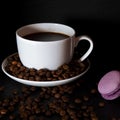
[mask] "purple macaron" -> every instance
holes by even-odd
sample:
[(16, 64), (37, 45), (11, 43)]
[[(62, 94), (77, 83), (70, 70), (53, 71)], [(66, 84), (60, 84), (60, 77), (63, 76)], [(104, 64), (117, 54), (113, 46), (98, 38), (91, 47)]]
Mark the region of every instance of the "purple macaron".
[(120, 71), (116, 70), (112, 70), (112, 71), (106, 73), (100, 80), (98, 84), (98, 90), (102, 97), (107, 100), (112, 100), (118, 98), (120, 95)]

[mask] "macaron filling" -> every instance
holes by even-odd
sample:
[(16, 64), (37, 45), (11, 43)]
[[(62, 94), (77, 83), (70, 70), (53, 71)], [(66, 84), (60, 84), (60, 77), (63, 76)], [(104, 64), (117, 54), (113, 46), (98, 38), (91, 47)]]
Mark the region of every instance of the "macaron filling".
[(116, 98), (120, 96), (120, 87), (119, 89), (111, 93), (107, 94), (100, 94), (106, 99), (111, 100)]

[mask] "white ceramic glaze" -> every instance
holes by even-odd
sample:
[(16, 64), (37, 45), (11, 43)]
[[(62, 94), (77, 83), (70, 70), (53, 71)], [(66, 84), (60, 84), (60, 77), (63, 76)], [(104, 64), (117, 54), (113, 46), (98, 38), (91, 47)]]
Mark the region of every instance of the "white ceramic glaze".
[[(55, 70), (60, 66), (65, 63), (69, 63), (71, 60), (73, 56), (74, 50), (74, 48), (78, 45), (79, 41), (84, 40), (88, 41), (90, 44), (90, 46), (86, 52), (80, 59), (80, 61), (82, 61), (86, 59), (91, 52), (93, 48), (93, 43), (91, 39), (87, 36), (83, 36), (75, 37), (75, 30), (72, 28), (66, 25), (55, 23), (35, 23), (37, 24), (32, 24), (24, 26), (20, 28), (16, 31), (16, 38), (18, 51), (20, 58), (21, 61), (23, 65), (29, 68), (33, 68), (38, 69), (46, 68), (51, 70)], [(31, 41), (33, 40), (24, 39), (23, 36), (31, 33), (40, 32), (40, 31), (45, 32), (55, 32), (65, 34), (69, 36), (68, 38), (62, 40), (50, 41)]]
[(84, 71), (80, 74), (74, 77), (63, 80), (49, 81), (33, 81), (21, 79), (14, 76), (13, 76), (6, 71), (5, 66), (6, 66), (8, 62), (8, 58), (14, 55), (15, 54), (13, 54), (9, 56), (3, 60), (2, 65), (3, 66), (1, 66), (4, 73), (13, 80), (17, 81), (18, 82), (23, 84), (32, 86), (45, 87), (49, 87), (61, 85), (66, 84), (78, 79), (78, 78), (82, 76), (89, 70), (90, 66), (90, 62), (87, 58), (88, 65)]

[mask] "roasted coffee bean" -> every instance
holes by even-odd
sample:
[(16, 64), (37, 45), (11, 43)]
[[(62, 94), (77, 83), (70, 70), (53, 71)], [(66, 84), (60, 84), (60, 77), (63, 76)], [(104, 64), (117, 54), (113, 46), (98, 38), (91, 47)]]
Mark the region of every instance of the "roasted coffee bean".
[(85, 62), (79, 63), (74, 57), (69, 64), (64, 64), (58, 68), (59, 69), (52, 71), (54, 70), (43, 69), (37, 70), (33, 68), (28, 68), (23, 65), (22, 64), (19, 58), (19, 56), (20, 55), (16, 54), (12, 56), (8, 59), (8, 63), (6, 67), (6, 71), (12, 75), (21, 79), (26, 79), (32, 81), (47, 81), (62, 80), (72, 77), (73, 77), (79, 74), (84, 71), (87, 66), (87, 62), (83, 61)]
[(58, 93), (57, 93), (53, 96), (56, 98), (60, 98), (62, 96)]
[(84, 101), (88, 101), (89, 99), (89, 97), (87, 96), (83, 96)]
[(63, 102), (68, 102), (69, 100), (70, 99), (66, 96), (62, 96), (61, 99), (62, 97)]
[(16, 115), (12, 114), (9, 116), (9, 120), (15, 120), (15, 116)]
[(105, 105), (105, 103), (104, 102), (100, 102), (98, 103), (99, 107), (104, 107)]
[(0, 92), (3, 92), (4, 90), (4, 86), (0, 86)]
[(4, 115), (8, 113), (6, 112), (9, 110), (2, 108), (4, 109), (0, 109), (0, 115)]
[(50, 110), (47, 110), (45, 113), (46, 116), (51, 116), (52, 114)]
[(65, 116), (66, 115), (66, 111), (65, 110), (61, 110), (60, 113), (61, 116)]
[(80, 98), (76, 98), (75, 100), (75, 104), (76, 103), (78, 104), (82, 102)]
[(97, 93), (97, 90), (94, 88), (92, 88), (91, 93), (93, 94)]
[[(98, 120), (98, 118), (94, 110), (94, 106), (90, 104), (91, 105), (87, 104), (91, 99), (90, 98), (92, 95), (91, 90), (90, 92), (91, 96), (85, 95), (85, 94), (78, 96), (74, 95), (74, 94), (79, 91), (76, 91), (77, 86), (79, 89), (80, 85), (79, 87), (76, 82), (75, 84), (71, 83), (73, 84), (68, 84), (60, 86), (52, 87), (41, 87), (39, 88), (31, 86), (23, 86), (19, 92), (17, 89), (11, 90), (12, 96), (2, 100), (1, 102), (0, 100), (0, 118), (3, 119), (7, 117), (7, 119), (14, 120), (16, 119), (21, 120), (21, 119), (24, 120), (28, 119), (29, 120), (38, 120), (41, 118), (46, 120), (51, 119), (53, 119), (53, 116), (57, 116), (58, 120), (77, 120), (81, 119), (88, 120)], [(99, 101), (97, 105), (99, 106), (97, 107), (105, 107), (99, 104), (103, 102), (101, 101)], [(37, 92), (38, 94), (35, 93)]]
[[(95, 97), (97, 95), (97, 91), (95, 88), (91, 88), (88, 93), (86, 93), (86, 89), (85, 87), (81, 87), (85, 81), (82, 77), (82, 80), (75, 81), (75, 82), (59, 86), (51, 87), (37, 87), (22, 85), (20, 89), (19, 88), (13, 89), (10, 90), (11, 95), (3, 97), (2, 99), (0, 97), (0, 119), (3, 120), (57, 120), (98, 120), (99, 117), (97, 116), (96, 109), (97, 107), (97, 111), (101, 110), (101, 108), (105, 107), (106, 104), (101, 100), (96, 100)], [(23, 66), (20, 66), (19, 61), (19, 56), (17, 55), (9, 59), (10, 60), (10, 64), (6, 68), (11, 74), (19, 76), (23, 79), (24, 78), (37, 81), (46, 80), (54, 80), (59, 79), (63, 80), (65, 78), (76, 75), (82, 70), (81, 66), (85, 67), (83, 63), (79, 64), (75, 60), (69, 64), (65, 64), (62, 66), (57, 70), (52, 71), (45, 69), (37, 70), (33, 69), (29, 69)], [(1, 96), (3, 96), (5, 90), (6, 92), (7, 90), (4, 86), (0, 86), (0, 91), (4, 92), (0, 92)], [(81, 94), (80, 90), (85, 93)], [(68, 74), (68, 70), (69, 72), (71, 74)], [(18, 71), (14, 70), (19, 70), (19, 73)]]

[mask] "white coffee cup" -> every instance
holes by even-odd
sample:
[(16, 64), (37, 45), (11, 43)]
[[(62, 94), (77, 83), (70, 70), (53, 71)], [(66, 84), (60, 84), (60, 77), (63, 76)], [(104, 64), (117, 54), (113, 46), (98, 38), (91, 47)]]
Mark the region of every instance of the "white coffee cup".
[[(65, 63), (69, 63), (73, 57), (75, 47), (78, 45), (79, 41), (84, 40), (88, 41), (90, 44), (89, 48), (88, 49), (84, 55), (78, 60), (81, 61), (81, 62), (85, 60), (93, 50), (93, 41), (87, 36), (80, 36), (76, 37), (75, 34), (76, 33), (74, 29), (71, 27), (63, 24), (57, 23), (37, 23), (33, 24), (30, 24), (22, 27), (16, 30), (16, 37), (18, 52), (20, 59), (23, 65), (29, 68), (34, 68), (38, 70), (40, 69), (44, 69), (55, 70), (59, 67)], [(29, 34), (38, 33), (38, 32), (49, 33), (60, 33), (66, 35), (67, 35), (67, 37), (63, 39), (55, 40), (51, 40), (50, 36), (46, 41), (45, 41), (41, 39), (39, 41), (27, 39), (28, 38), (24, 38), (24, 36)], [(50, 41), (49, 39), (50, 37)]]

